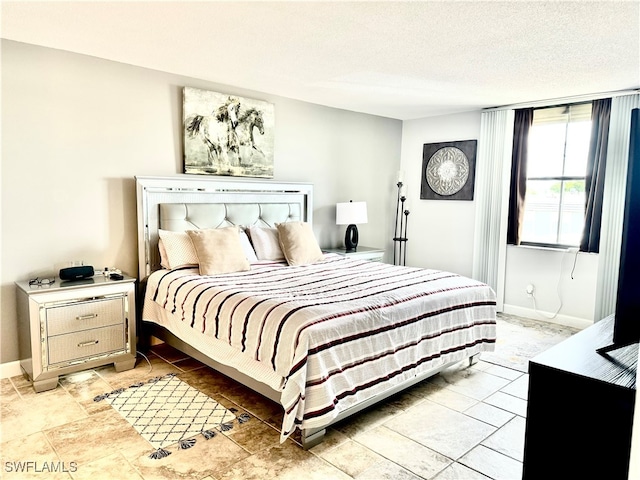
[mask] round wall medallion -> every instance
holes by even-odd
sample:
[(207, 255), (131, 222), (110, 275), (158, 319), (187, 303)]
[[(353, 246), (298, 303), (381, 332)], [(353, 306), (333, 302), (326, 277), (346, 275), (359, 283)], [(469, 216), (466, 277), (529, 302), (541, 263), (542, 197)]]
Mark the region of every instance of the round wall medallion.
[(439, 195), (448, 196), (455, 194), (463, 188), (467, 181), (469, 176), (469, 161), (465, 154), (459, 149), (451, 146), (447, 146), (436, 151), (429, 160), (425, 171), (426, 181), (433, 191)]

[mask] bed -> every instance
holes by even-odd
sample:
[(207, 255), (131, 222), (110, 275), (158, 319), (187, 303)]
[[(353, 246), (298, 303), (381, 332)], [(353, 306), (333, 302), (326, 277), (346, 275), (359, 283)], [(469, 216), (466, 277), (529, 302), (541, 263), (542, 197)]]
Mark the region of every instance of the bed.
[[(137, 177), (139, 276), (143, 286), (142, 329), (282, 405), (284, 411), (281, 435), (282, 442), (299, 428), (304, 449), (320, 443), (328, 426), (464, 360), (474, 363), (481, 352), (493, 350), (495, 343), (495, 294), (486, 284), (448, 272), (390, 265), (326, 253), (315, 254), (316, 244), (302, 252), (313, 251), (312, 261), (296, 255), (301, 242), (315, 243), (308, 238), (313, 212), (313, 185), (304, 183), (281, 183), (263, 180), (197, 177), (182, 175), (174, 177)], [(248, 266), (213, 275), (201, 261), (179, 257), (180, 261), (167, 265), (167, 246), (188, 234), (198, 248), (199, 235), (233, 231), (242, 236), (246, 227), (254, 244), (242, 243)], [(260, 236), (278, 231), (283, 252), (274, 253), (268, 248), (275, 248)], [(287, 243), (289, 232), (304, 232)]]

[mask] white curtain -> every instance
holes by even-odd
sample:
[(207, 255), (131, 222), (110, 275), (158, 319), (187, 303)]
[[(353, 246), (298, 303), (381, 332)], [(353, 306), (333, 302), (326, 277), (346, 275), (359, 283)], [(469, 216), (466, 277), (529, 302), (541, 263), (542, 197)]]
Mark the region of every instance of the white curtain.
[(598, 266), (594, 319), (598, 321), (615, 312), (624, 208), (626, 189), (626, 176), (628, 160), (630, 133), (631, 109), (640, 108), (640, 94), (612, 97), (611, 114), (607, 152), (607, 161), (605, 175), (605, 184), (603, 196), (603, 207)]
[(506, 248), (507, 213), (513, 131), (514, 115), (513, 110), (496, 110), (481, 113), (481, 128), (476, 165), (476, 207), (473, 264), (472, 277), (492, 287), (496, 293), (498, 310), (502, 311), (504, 300), (504, 283)]

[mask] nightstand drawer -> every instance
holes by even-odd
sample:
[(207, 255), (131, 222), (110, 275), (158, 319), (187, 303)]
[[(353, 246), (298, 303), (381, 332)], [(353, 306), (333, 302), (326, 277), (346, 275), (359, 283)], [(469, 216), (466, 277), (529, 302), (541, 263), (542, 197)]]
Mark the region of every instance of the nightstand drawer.
[(343, 248), (336, 248), (324, 249), (325, 252), (330, 253), (335, 253), (352, 258), (379, 262), (383, 262), (384, 253), (384, 249), (374, 248), (370, 247), (358, 246), (356, 250), (346, 250)]
[(84, 358), (91, 357), (118, 351), (124, 351), (126, 344), (124, 334), (124, 324), (120, 324), (96, 329), (55, 336), (48, 339), (48, 344), (49, 364), (53, 365), (74, 360), (80, 360)]
[(122, 324), (124, 315), (124, 297), (111, 298), (99, 299), (50, 307), (46, 307), (47, 331), (49, 336), (59, 335), (117, 324)]

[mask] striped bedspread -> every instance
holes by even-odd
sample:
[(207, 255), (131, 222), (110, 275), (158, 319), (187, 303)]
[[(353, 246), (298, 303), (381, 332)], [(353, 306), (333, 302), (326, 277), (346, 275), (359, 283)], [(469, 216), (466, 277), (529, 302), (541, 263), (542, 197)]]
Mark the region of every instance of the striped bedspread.
[(146, 294), (147, 301), (153, 301), (201, 334), (213, 337), (231, 346), (240, 353), (267, 365), (285, 379), (282, 395), (284, 414), (282, 440), (297, 428), (313, 428), (325, 425), (342, 411), (395, 385), (448, 362), (460, 360), (476, 353), (493, 350), (495, 342), (495, 294), (486, 284), (447, 272), (395, 266), (328, 254), (324, 261), (312, 265), (291, 267), (281, 263), (254, 264), (250, 271), (214, 276), (199, 276), (196, 268), (155, 272), (149, 279)]

